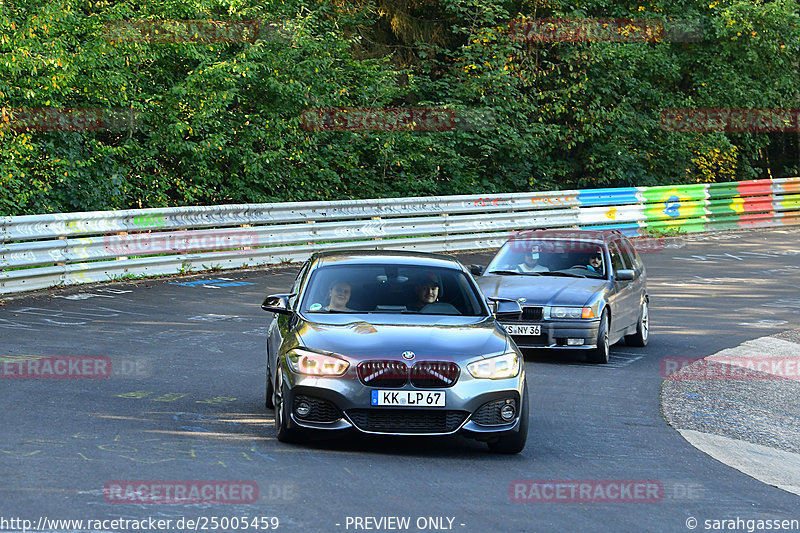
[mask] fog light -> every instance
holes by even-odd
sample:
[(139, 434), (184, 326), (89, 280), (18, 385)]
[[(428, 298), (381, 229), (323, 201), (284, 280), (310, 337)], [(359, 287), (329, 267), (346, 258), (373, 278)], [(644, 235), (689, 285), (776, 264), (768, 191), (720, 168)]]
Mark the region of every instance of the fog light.
[(516, 410), (514, 405), (513, 400), (507, 400), (507, 404), (502, 407), (500, 411), (500, 415), (503, 420), (508, 421), (513, 420), (516, 414)]
[(584, 345), (585, 340), (582, 338), (568, 338), (567, 341), (567, 345), (570, 346), (577, 346)]
[(307, 401), (301, 401), (296, 404), (295, 409), (295, 414), (299, 417), (303, 418), (309, 415), (311, 411), (311, 407)]

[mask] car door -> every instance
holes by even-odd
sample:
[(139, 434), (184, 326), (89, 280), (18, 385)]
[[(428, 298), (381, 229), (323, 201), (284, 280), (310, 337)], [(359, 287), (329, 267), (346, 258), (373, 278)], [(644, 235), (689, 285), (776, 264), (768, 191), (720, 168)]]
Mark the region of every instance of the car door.
[(625, 261), (634, 271), (634, 279), (630, 284), (630, 289), (635, 295), (633, 314), (632, 315), (632, 323), (638, 323), (641, 305), (646, 296), (646, 277), (645, 268), (638, 254), (631, 244), (627, 239), (620, 239), (621, 248)]
[[(288, 330), (291, 326), (290, 322), (291, 318), (286, 315), (275, 314), (270, 322), (268, 332), (268, 351), (267, 366), (274, 377), (274, 370), (277, 366), (276, 361), (281, 349), (283, 343), (288, 335)], [(295, 279), (289, 293), (295, 295), (289, 299), (289, 308), (296, 308), (298, 304), (299, 294), (301, 287), (310, 267), (311, 259), (309, 259), (302, 266)]]
[(622, 250), (619, 238), (609, 242), (609, 247), (613, 284), (613, 303), (611, 308), (612, 316), (611, 330), (613, 339), (617, 339), (626, 328), (632, 323), (634, 314), (638, 319), (638, 300), (633, 281), (617, 280), (617, 273), (621, 270), (631, 269), (632, 265), (628, 264)]

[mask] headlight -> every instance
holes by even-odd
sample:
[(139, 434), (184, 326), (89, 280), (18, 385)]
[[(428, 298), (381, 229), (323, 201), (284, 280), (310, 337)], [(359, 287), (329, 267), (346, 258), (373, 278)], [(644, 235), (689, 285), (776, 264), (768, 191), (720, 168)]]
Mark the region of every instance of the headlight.
[(515, 352), (510, 352), (502, 355), (474, 362), (467, 365), (467, 369), (474, 378), (485, 379), (501, 379), (514, 377), (518, 375), (520, 371), (520, 358)]
[(340, 376), (344, 374), (349, 366), (349, 362), (334, 356), (313, 352), (301, 349), (293, 349), (287, 355), (287, 361), (292, 370), (297, 373), (316, 376)]
[(587, 319), (596, 318), (594, 311), (591, 307), (550, 307), (550, 318), (555, 319), (561, 319), (565, 318), (570, 319), (578, 319), (582, 318)]

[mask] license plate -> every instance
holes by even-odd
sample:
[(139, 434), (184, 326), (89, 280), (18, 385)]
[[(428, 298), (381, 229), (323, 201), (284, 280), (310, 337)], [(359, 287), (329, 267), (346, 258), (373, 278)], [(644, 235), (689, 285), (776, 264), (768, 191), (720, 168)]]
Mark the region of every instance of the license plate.
[(541, 335), (541, 325), (504, 325), (506, 332), (511, 335)]
[(445, 392), (441, 391), (411, 391), (373, 390), (371, 393), (371, 405), (376, 406), (392, 406), (415, 407), (445, 407)]

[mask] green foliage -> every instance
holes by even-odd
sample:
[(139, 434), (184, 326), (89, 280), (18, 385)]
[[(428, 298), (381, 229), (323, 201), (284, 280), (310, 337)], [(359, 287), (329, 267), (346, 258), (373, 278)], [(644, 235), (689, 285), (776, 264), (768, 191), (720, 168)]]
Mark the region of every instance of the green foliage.
[[(338, 0), (262, 2), (247, 0), (152, 1), (20, 0), (0, 7), (0, 115), (0, 215), (187, 205), (452, 194), (702, 182), (780, 175), (786, 167), (771, 167), (766, 155), (783, 145), (782, 164), (797, 158), (797, 143), (786, 143), (782, 134), (665, 132), (660, 123), (660, 110), (675, 108), (796, 108), (800, 46), (800, 10), (796, 1), (710, 0), (587, 0), (579, 5), (563, 0), (508, 2), (488, 0)], [(519, 37), (520, 22), (548, 17), (642, 19), (669, 25), (680, 19), (703, 27), (703, 40), (679, 42), (661, 37), (640, 42), (531, 42)], [(309, 131), (302, 128), (304, 109), (331, 107), (391, 108), (404, 107), (450, 108), (462, 121), (450, 131)], [(262, 32), (220, 42), (121, 38), (115, 30), (125, 23), (156, 28), (165, 20), (261, 21)], [(122, 117), (116, 127), (74, 131), (18, 131), (12, 110), (39, 108), (99, 109)]]

